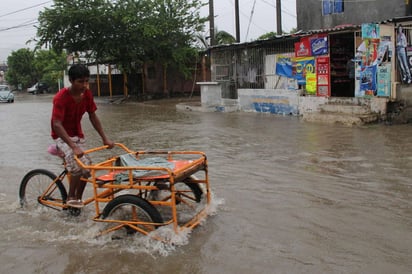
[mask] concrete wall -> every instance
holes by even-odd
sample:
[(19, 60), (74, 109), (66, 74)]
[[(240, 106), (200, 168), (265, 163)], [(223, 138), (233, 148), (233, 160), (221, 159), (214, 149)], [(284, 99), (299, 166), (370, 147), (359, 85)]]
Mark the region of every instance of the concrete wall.
[(408, 85), (398, 85), (397, 88), (397, 97), (398, 101), (391, 105), (391, 107), (390, 112), (394, 114), (391, 118), (393, 119), (393, 122), (399, 123), (412, 122), (412, 87)]
[(284, 90), (262, 89), (238, 89), (238, 94), (239, 108), (241, 111), (256, 112), (260, 112), (267, 113), (288, 115), (290, 114), (295, 115), (299, 115), (299, 104), (300, 92), (296, 91)]
[(309, 30), (331, 28), (339, 25), (348, 24), (359, 25), (366, 22), (378, 22), (392, 18), (405, 16), (407, 14), (405, 0), (396, 0), (354, 1), (344, 1), (344, 12), (339, 14), (322, 15), (322, 1), (318, 0), (296, 0), (297, 22), (297, 30)]
[(233, 112), (234, 111), (255, 112), (276, 114), (285, 115), (302, 115), (305, 113), (316, 113), (325, 111), (325, 105), (328, 105), (328, 111), (336, 112), (340, 112), (340, 109), (349, 106), (362, 106), (366, 109), (368, 113), (373, 113), (381, 115), (385, 115), (387, 111), (388, 98), (372, 97), (330, 97), (302, 96), (300, 91), (273, 89), (238, 89), (238, 99), (227, 99), (221, 98), (221, 86), (214, 82), (207, 82), (203, 83), (197, 83), (201, 85), (201, 107), (203, 111)]
[(220, 84), (216, 82), (199, 82), (196, 84), (200, 85), (201, 99), (201, 103), (202, 107), (209, 108), (213, 108), (217, 107), (221, 105), (221, 99), (222, 95), (221, 88)]

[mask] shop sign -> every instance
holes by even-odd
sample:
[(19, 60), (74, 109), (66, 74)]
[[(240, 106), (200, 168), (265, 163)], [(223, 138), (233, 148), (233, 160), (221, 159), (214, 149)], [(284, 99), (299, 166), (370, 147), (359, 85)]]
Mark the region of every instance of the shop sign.
[(380, 37), (380, 28), (379, 24), (371, 23), (361, 24), (362, 35), (362, 39), (375, 39)]
[(377, 67), (378, 66), (375, 65), (371, 66), (366, 66), (361, 68), (361, 74), (360, 81), (361, 79), (360, 87), (361, 93), (365, 95), (366, 96), (372, 96), (376, 95), (376, 83)]
[(298, 84), (303, 85), (307, 84), (306, 83), (306, 74), (309, 73), (315, 73), (315, 58), (311, 57), (302, 57), (298, 58), (294, 58), (295, 63), (294, 61), (293, 73), (294, 77), (298, 82)]
[(278, 54), (280, 55), (276, 55), (276, 74), (280, 76), (283, 76), (288, 78), (292, 78), (293, 77), (292, 70), (292, 66), (293, 68), (291, 57), (286, 55)]
[(313, 57), (314, 56), (324, 55), (328, 54), (328, 41), (327, 36), (322, 36), (320, 37), (316, 36), (310, 38), (311, 52)]
[(385, 65), (381, 66), (378, 67), (377, 76), (377, 96), (388, 97), (390, 96), (391, 81), (390, 80), (391, 67), (390, 63)]
[(306, 57), (311, 56), (310, 43), (309, 38), (302, 38), (300, 42), (295, 43), (295, 56), (298, 57)]
[(317, 81), (316, 74), (314, 73), (306, 73), (306, 92), (309, 94), (316, 94), (317, 86)]

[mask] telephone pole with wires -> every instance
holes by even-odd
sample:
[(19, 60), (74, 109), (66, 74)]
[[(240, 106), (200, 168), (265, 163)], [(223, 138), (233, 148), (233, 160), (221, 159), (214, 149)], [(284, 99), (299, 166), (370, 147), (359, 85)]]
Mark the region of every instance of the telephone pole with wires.
[(209, 22), (210, 40), (210, 46), (216, 45), (215, 44), (215, 36), (214, 19), (214, 5), (213, 0), (209, 0)]
[(282, 35), (282, 27), (281, 10), (281, 0), (276, 0), (276, 11), (277, 27), (277, 33), (278, 35)]
[(235, 0), (235, 17), (236, 33), (236, 42), (240, 43), (240, 26), (239, 19), (240, 21), (239, 16), (239, 0)]

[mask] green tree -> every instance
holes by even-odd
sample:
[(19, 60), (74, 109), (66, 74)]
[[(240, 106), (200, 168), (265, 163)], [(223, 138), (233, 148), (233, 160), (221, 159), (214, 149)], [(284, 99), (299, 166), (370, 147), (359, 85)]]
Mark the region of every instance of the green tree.
[(6, 78), (9, 83), (14, 86), (20, 86), (23, 88), (29, 87), (31, 85), (35, 82), (38, 76), (34, 66), (35, 53), (29, 49), (23, 48), (16, 51), (14, 51), (8, 56), (7, 61), (8, 65), (8, 69), (6, 73)]
[(64, 54), (58, 54), (51, 50), (39, 50), (31, 51), (33, 50), (23, 48), (12, 52), (7, 61), (8, 63), (8, 70), (6, 76), (9, 83), (14, 86), (21, 86), (22, 88), (26, 88), (39, 81), (45, 82), (56, 90), (58, 81), (63, 78), (63, 72), (66, 68), (67, 62)]
[[(275, 38), (277, 35), (277, 33), (273, 32), (269, 32), (267, 33), (266, 33), (258, 37), (257, 40), (261, 40)], [(291, 29), (289, 33), (285, 32), (282, 33), (284, 34), (292, 34), (297, 32), (297, 30), (298, 29), (295, 28)]]
[[(57, 53), (66, 50), (70, 53), (82, 52), (86, 53), (87, 57), (99, 59), (100, 56), (96, 55), (102, 52), (101, 48), (105, 46), (106, 41), (114, 38), (112, 30), (118, 22), (113, 22), (110, 10), (112, 6), (111, 1), (101, 0), (86, 1), (78, 0), (55, 0), (52, 8), (46, 8), (42, 13), (41, 11), (38, 19), (39, 25), (37, 32), (38, 37), (37, 46), (41, 48), (43, 46), (54, 49)], [(98, 51), (93, 49), (101, 49)]]
[(67, 66), (66, 57), (64, 53), (59, 54), (52, 50), (39, 50), (35, 52), (34, 67), (38, 76), (39, 76), (39, 81), (46, 82), (54, 90), (58, 90), (58, 83), (63, 77), (63, 73)]
[(92, 1), (76, 0), (55, 0), (54, 6), (40, 13), (38, 32), (39, 39), (37, 44), (39, 47), (46, 46), (54, 49), (58, 52), (65, 50), (70, 53), (81, 52), (101, 63), (110, 63), (115, 64), (126, 72), (130, 72), (149, 60), (161, 63), (166, 67), (171, 64), (175, 65), (183, 72), (188, 68), (184, 65), (193, 54), (192, 44), (195, 38), (195, 33), (203, 29), (206, 18), (201, 18), (199, 14), (200, 7), (204, 5), (201, 0), (142, 0), (138, 1), (122, 0), (113, 1), (109, 0), (96, 0)]
[(200, 1), (155, 0), (151, 9), (153, 11), (147, 19), (147, 26), (151, 26), (150, 31), (146, 33), (148, 45), (146, 48), (148, 58), (163, 65), (163, 92), (167, 94), (166, 77), (166, 73), (168, 68), (181, 71), (185, 76), (189, 76), (192, 66), (189, 67), (188, 64), (192, 64), (196, 58), (198, 53), (194, 46), (196, 39), (196, 33), (202, 31), (206, 18), (200, 18), (198, 9), (202, 5)]
[(215, 34), (215, 41), (217, 45), (232, 44), (236, 42), (236, 38), (232, 35), (229, 33), (225, 31), (217, 31)]

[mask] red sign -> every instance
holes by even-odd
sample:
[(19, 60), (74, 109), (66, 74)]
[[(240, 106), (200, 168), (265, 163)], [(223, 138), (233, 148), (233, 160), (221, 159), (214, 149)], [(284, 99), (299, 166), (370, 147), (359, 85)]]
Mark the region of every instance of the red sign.
[(329, 97), (330, 95), (330, 74), (329, 69), (330, 71), (329, 57), (318, 57), (316, 61), (317, 82), (317, 96), (322, 96)]
[(309, 38), (302, 38), (300, 42), (295, 43), (295, 56), (298, 57), (306, 57), (311, 56), (311, 53), (310, 42)]

